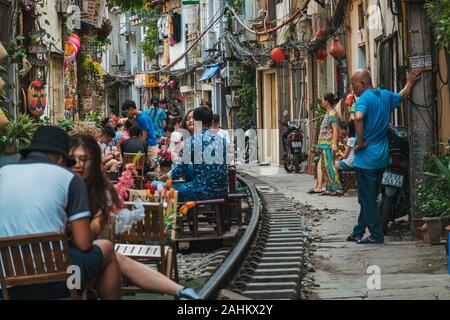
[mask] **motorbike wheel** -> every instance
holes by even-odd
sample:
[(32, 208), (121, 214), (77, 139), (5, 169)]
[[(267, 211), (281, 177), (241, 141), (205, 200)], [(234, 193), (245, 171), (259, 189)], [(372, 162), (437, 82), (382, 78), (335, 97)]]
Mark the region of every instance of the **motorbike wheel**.
[(300, 162), (299, 155), (297, 155), (297, 154), (293, 156), (293, 164), (295, 172), (296, 173), (300, 173), (300, 169), (299, 166)]
[(292, 158), (290, 158), (287, 154), (283, 160), (284, 169), (285, 169), (287, 173), (291, 173), (295, 170), (294, 169)]
[(393, 207), (393, 198), (388, 196), (384, 196), (381, 203), (380, 210), (380, 223), (381, 221), (383, 227), (383, 231), (386, 232), (388, 223), (391, 220)]

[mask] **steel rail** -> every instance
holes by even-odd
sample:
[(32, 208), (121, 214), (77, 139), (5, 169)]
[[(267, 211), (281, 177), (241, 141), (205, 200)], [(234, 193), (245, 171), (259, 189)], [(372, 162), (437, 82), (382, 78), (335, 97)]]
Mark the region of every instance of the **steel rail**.
[(225, 288), (241, 265), (256, 234), (260, 215), (261, 203), (258, 194), (254, 185), (246, 179), (239, 175), (236, 176), (238, 180), (249, 188), (253, 202), (252, 215), (250, 222), (248, 225), (246, 230), (235, 247), (217, 270), (213, 274), (199, 292), (200, 297), (205, 300), (210, 299), (215, 299), (220, 289)]

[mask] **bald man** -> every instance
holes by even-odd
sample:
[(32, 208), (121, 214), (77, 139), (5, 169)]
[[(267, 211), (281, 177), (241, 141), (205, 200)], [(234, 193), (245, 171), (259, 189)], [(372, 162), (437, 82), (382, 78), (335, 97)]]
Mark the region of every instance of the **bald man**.
[[(399, 106), (403, 100), (409, 95), (414, 84), (422, 70), (414, 70), (407, 77), (407, 83), (404, 89), (399, 93), (394, 93), (390, 91), (374, 88), (369, 70), (359, 69), (352, 75), (351, 82), (354, 93), (359, 98), (356, 103), (355, 110), (355, 127), (357, 139), (357, 143), (353, 165), (355, 169), (358, 188), (358, 201), (361, 207), (358, 221), (347, 241), (354, 241), (360, 244), (380, 244), (384, 242), (384, 235), (382, 226), (379, 220), (376, 200), (383, 173), (389, 162), (388, 130), (391, 112)], [(371, 235), (363, 239), (367, 226)]]

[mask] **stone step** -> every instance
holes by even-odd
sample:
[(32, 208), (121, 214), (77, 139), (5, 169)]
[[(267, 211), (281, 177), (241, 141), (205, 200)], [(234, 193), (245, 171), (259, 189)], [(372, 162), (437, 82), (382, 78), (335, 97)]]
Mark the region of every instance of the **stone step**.
[(283, 289), (279, 290), (247, 290), (241, 293), (244, 295), (250, 298), (255, 299), (297, 299), (298, 295), (295, 289)]
[(269, 282), (273, 281), (278, 282), (294, 282), (298, 283), (300, 280), (300, 275), (298, 274), (289, 274), (285, 275), (256, 275), (252, 277), (252, 282)]
[(297, 261), (293, 262), (262, 262), (257, 265), (263, 268), (271, 268), (290, 267), (301, 267), (301, 263), (300, 261)]
[(246, 289), (247, 290), (275, 290), (292, 289), (296, 288), (298, 284), (295, 282), (274, 282), (268, 281), (270, 282), (254, 282), (247, 284)]
[(291, 256), (277, 257), (269, 256), (265, 256), (261, 258), (261, 262), (265, 263), (276, 262), (301, 262), (302, 260), (301, 256)]
[(302, 237), (298, 237), (298, 236), (296, 237), (291, 237), (273, 238), (269, 240), (271, 241), (268, 241), (267, 245), (270, 245), (270, 243), (289, 242), (294, 242), (295, 240), (300, 241), (304, 240), (304, 238)]
[[(264, 253), (266, 254), (273, 254), (281, 252), (292, 252), (292, 251), (296, 252), (302, 252), (304, 251), (304, 247), (293, 247), (285, 248), (284, 246), (282, 247), (267, 247), (264, 249)], [(289, 250), (293, 250), (291, 251)]]
[(299, 267), (288, 267), (284, 268), (283, 267), (279, 268), (259, 268), (255, 270), (254, 276), (259, 276), (286, 275), (296, 275), (300, 274), (301, 270)]
[(266, 251), (265, 249), (264, 254), (264, 256), (301, 256), (303, 253), (303, 251)]
[(305, 245), (305, 243), (301, 241), (293, 241), (291, 242), (271, 242), (267, 243), (265, 249), (269, 249), (279, 247), (283, 247), (281, 248), (288, 247), (290, 248), (295, 247), (304, 247)]

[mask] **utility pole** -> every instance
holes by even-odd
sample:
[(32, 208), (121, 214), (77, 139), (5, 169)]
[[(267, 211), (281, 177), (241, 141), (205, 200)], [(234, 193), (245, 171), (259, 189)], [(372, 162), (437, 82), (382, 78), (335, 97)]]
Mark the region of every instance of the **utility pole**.
[[(421, 65), (426, 69), (417, 81), (410, 95), (410, 102), (408, 107), (410, 140), (410, 166), (411, 214), (412, 218), (418, 218), (421, 214), (417, 207), (417, 194), (416, 181), (424, 178), (423, 171), (423, 162), (424, 156), (429, 155), (433, 152), (435, 141), (435, 96), (434, 83), (435, 79), (431, 70), (432, 41), (431, 34), (431, 23), (427, 16), (423, 7), (425, 1), (408, 1), (408, 10), (407, 8), (409, 26), (408, 30), (409, 36), (408, 49), (410, 64), (410, 70)], [(415, 233), (414, 223), (411, 220), (411, 228), (413, 233)]]

